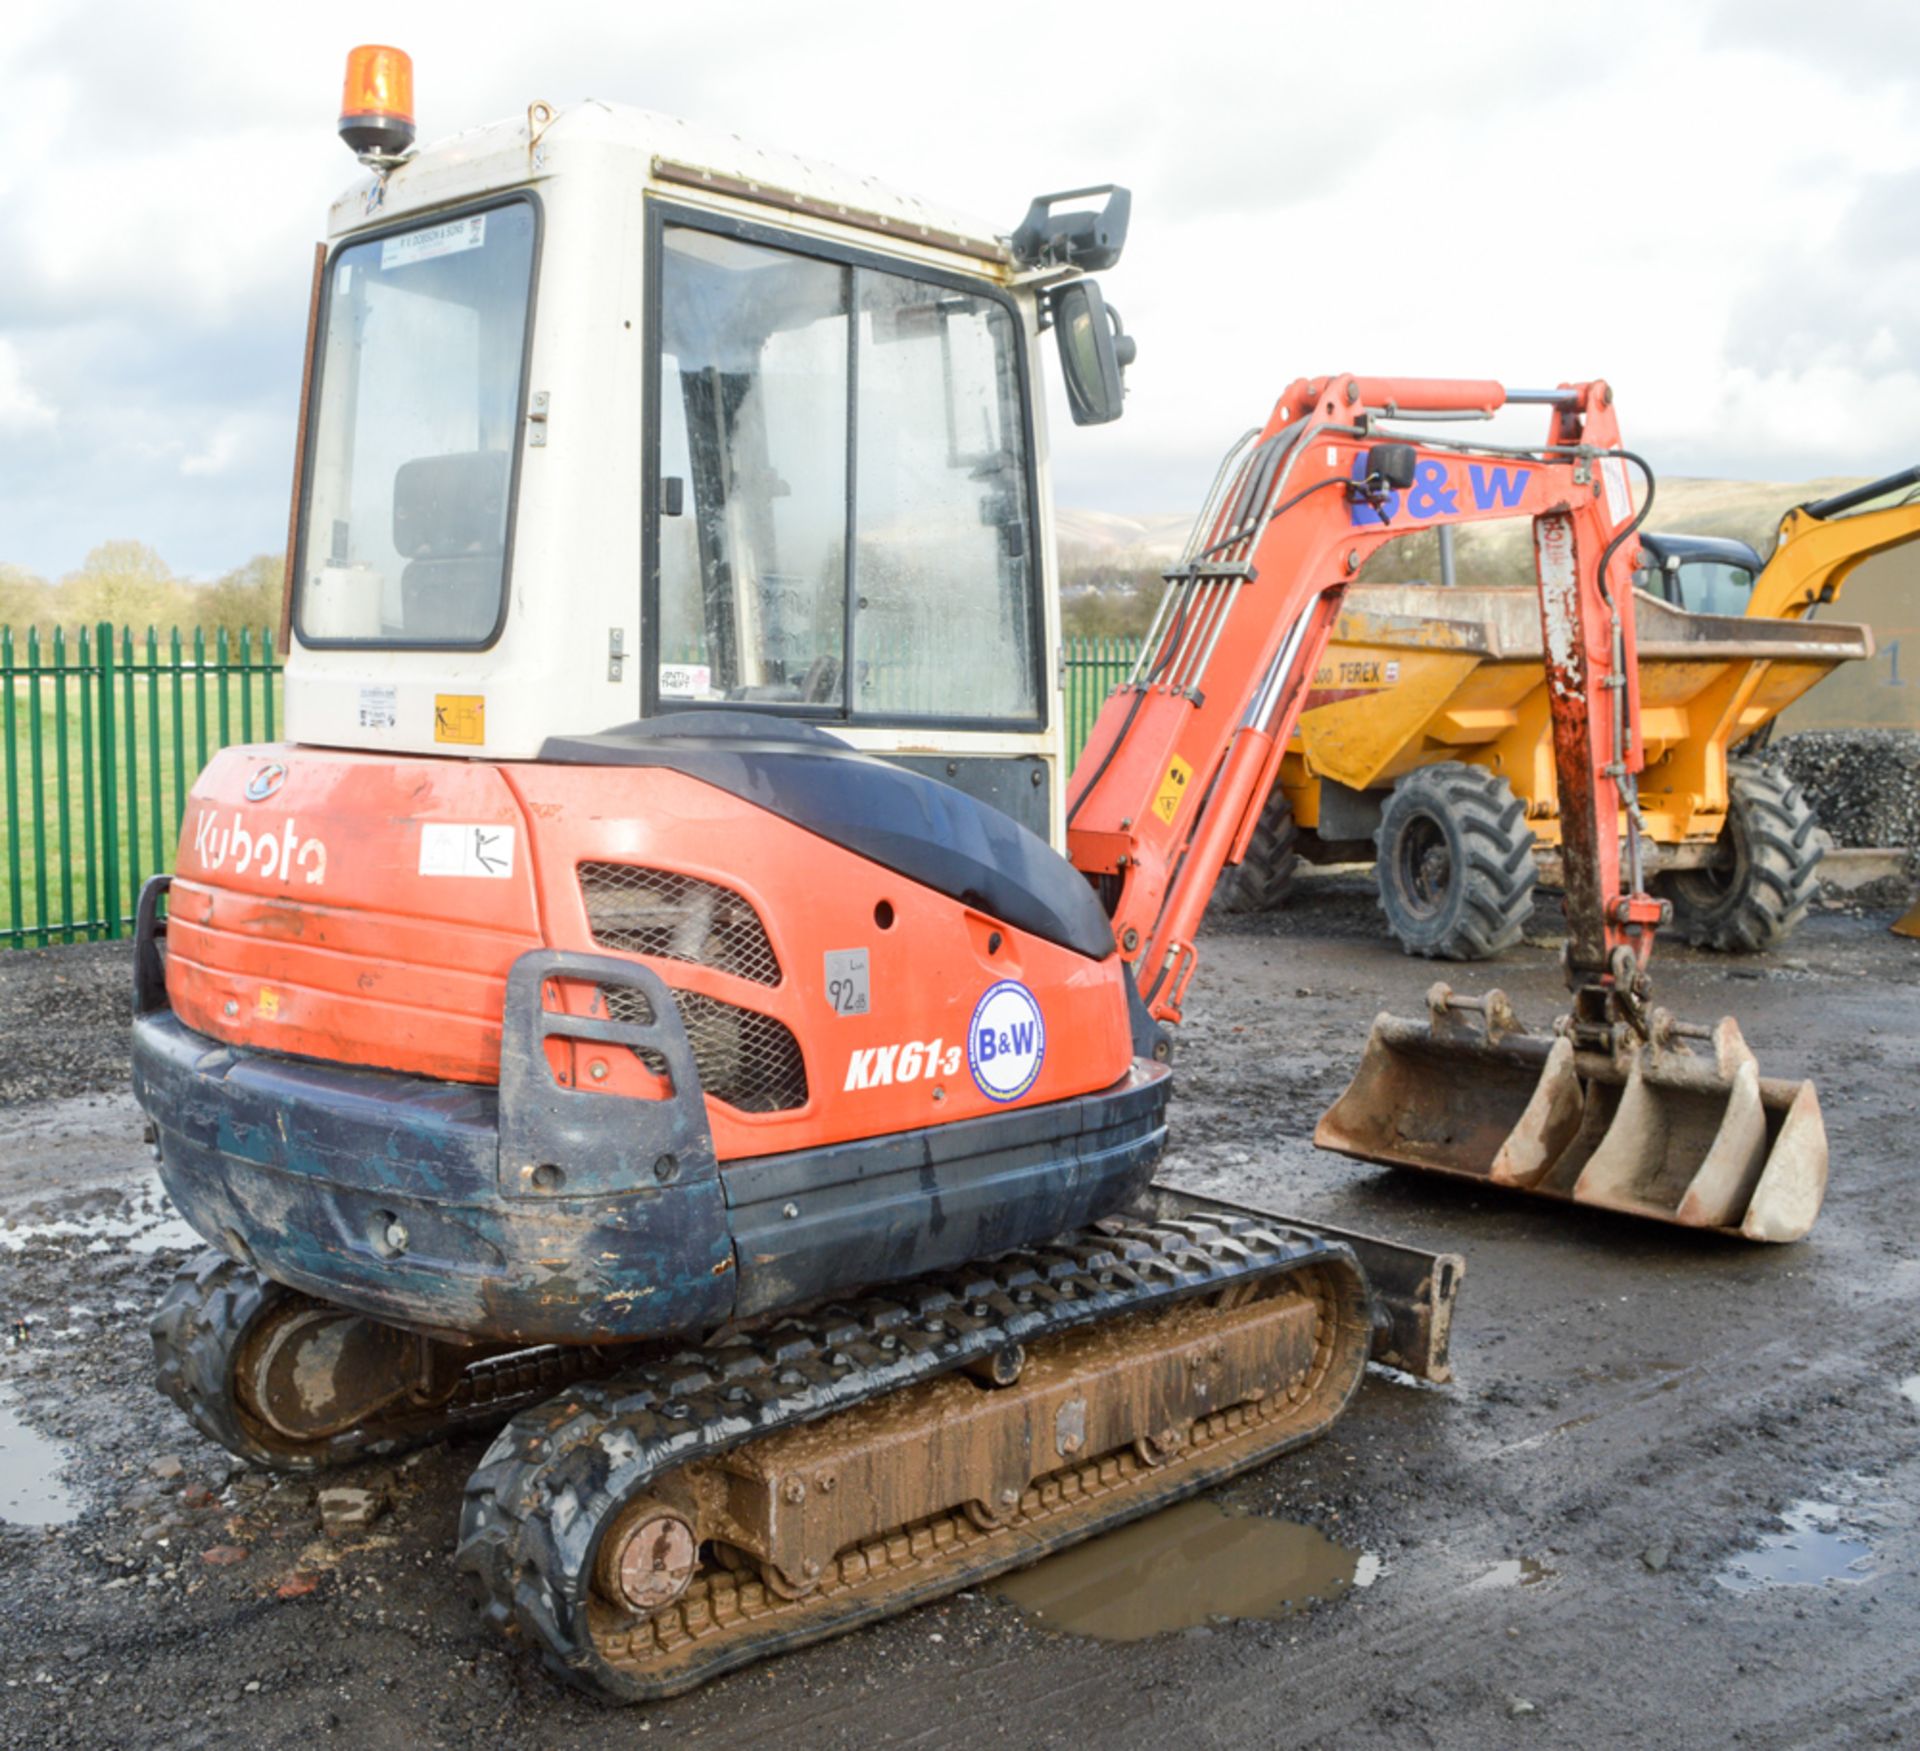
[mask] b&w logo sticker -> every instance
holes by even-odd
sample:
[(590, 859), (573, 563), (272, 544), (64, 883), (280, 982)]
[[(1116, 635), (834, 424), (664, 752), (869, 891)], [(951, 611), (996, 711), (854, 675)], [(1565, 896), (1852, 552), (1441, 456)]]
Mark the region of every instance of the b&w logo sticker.
[(992, 986), (981, 998), (972, 1016), (967, 1039), (967, 1054), (970, 1073), (981, 1092), (996, 1102), (1014, 1101), (1031, 1088), (1041, 1068), (1045, 1051), (1045, 1026), (1039, 1004), (1023, 984), (1006, 979)]

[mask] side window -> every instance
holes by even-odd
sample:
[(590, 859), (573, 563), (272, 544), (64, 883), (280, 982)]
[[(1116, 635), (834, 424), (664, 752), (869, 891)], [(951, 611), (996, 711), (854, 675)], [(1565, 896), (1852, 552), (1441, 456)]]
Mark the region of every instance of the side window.
[(859, 275), (860, 351), (857, 412), (855, 593), (856, 713), (1030, 717), (1036, 712), (1026, 472), (1012, 319), (999, 303), (906, 278), (864, 271)]
[(841, 696), (844, 641), (849, 269), (695, 230), (668, 229), (662, 272), (659, 466), (663, 480), (678, 480), (681, 515), (659, 517), (659, 690), (662, 700), (836, 704)]
[(1034, 631), (1035, 583), (1017, 324), (996, 298), (672, 223), (661, 228), (656, 482), (658, 693), (662, 705), (735, 702), (785, 706), (829, 717), (1033, 718), (1039, 710), (1040, 660)]
[(451, 647), (484, 644), (499, 619), (504, 588), (510, 494), (532, 273), (536, 217), (528, 203), (517, 201), (450, 220), (431, 221), (341, 247), (331, 265), (318, 367), (317, 404), (302, 529), (296, 622), (304, 643), (332, 641)]

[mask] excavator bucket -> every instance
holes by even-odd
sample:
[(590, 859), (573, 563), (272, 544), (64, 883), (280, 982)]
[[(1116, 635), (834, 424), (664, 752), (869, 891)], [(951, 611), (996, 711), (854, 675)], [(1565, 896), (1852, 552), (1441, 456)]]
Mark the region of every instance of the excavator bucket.
[(1731, 1017), (1708, 1028), (1684, 1026), (1656, 1011), (1651, 1039), (1608, 1052), (1579, 1050), (1568, 1032), (1545, 1037), (1521, 1029), (1503, 993), (1461, 999), (1440, 983), (1428, 993), (1429, 1018), (1423, 1022), (1382, 1014), (1375, 1022), (1357, 1073), (1315, 1131), (1318, 1146), (1359, 1159), (1438, 1172), (1689, 1227), (1709, 1228), (1755, 1241), (1790, 1242), (1808, 1234), (1823, 1202), (1829, 1147), (1814, 1084), (1764, 1079)]

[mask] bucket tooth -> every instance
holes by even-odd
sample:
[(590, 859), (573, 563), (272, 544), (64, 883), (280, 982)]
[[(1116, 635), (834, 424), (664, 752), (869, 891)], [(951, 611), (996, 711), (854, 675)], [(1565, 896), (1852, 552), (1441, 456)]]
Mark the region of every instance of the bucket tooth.
[[(1796, 1241), (1810, 1230), (1824, 1197), (1829, 1151), (1814, 1085), (1765, 1080), (1731, 1017), (1705, 1029), (1655, 1031), (1655, 1042), (1606, 1053), (1580, 1050), (1568, 1033), (1546, 1038), (1513, 1031), (1504, 999), (1460, 1000), (1436, 986), (1426, 1024), (1383, 1014), (1376, 1020), (1355, 1076), (1315, 1130), (1316, 1145), (1356, 1158), (1457, 1176), (1683, 1226), (1709, 1228), (1759, 1241)], [(1496, 1025), (1469, 1028), (1457, 1012), (1474, 1008)], [(1711, 1043), (1706, 1053), (1680, 1047), (1680, 1033)]]
[(1705, 1077), (1666, 1080), (1635, 1059), (1606, 1132), (1570, 1190), (1574, 1200), (1624, 1212), (1708, 1227), (1738, 1223), (1765, 1160), (1765, 1130), (1760, 1110), (1757, 1070), (1750, 1060), (1740, 1065), (1730, 1084)]
[(1746, 1239), (1768, 1242), (1790, 1242), (1806, 1237), (1820, 1212), (1828, 1177), (1829, 1148), (1817, 1092), (1812, 1082), (1788, 1083), (1763, 1079), (1758, 1083), (1772, 1141), (1767, 1160), (1739, 1230)]
[(1589, 1101), (1576, 1069), (1573, 1043), (1560, 1037), (1552, 1045), (1529, 1102), (1492, 1161), (1488, 1177), (1495, 1183), (1520, 1189), (1538, 1189), (1566, 1155), (1582, 1131)]

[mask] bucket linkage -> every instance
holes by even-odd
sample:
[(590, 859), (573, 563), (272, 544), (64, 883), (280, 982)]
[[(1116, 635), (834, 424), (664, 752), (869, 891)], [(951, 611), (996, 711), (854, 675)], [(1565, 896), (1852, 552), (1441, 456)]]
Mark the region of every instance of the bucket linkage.
[(1426, 1022), (1380, 1014), (1353, 1080), (1315, 1130), (1318, 1146), (1360, 1159), (1434, 1171), (1690, 1227), (1710, 1228), (1756, 1241), (1797, 1241), (1810, 1230), (1822, 1204), (1828, 1169), (1827, 1137), (1814, 1084), (1764, 1078), (1731, 1016), (1708, 1026), (1681, 1023), (1663, 1009), (1647, 1012), (1645, 1036), (1621, 1022), (1600, 1031), (1563, 1019), (1549, 1035), (1523, 1029), (1503, 992), (1470, 999), (1437, 982), (1429, 991)]

